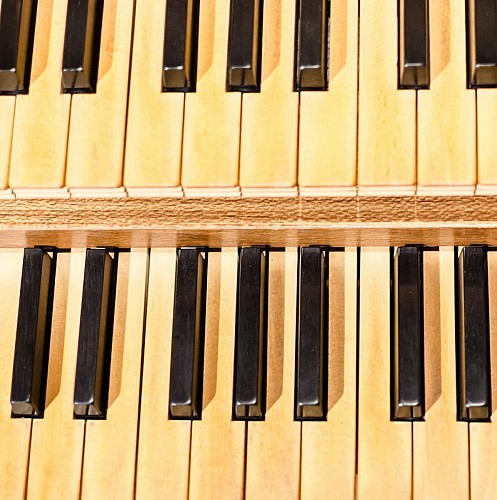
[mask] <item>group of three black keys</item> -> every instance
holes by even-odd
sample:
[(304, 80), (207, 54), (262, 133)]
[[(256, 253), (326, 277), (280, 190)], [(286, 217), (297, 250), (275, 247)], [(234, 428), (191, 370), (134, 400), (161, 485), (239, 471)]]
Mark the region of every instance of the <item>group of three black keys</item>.
[[(43, 418), (46, 391), (56, 263), (58, 250), (54, 248), (28, 248), (24, 252), (11, 391), (12, 417)], [(328, 314), (330, 302), (339, 291), (329, 288), (329, 253), (343, 250), (317, 246), (300, 248), (297, 292), (294, 420), (326, 420), (329, 376), (328, 367), (329, 326), (335, 319)], [(391, 336), (391, 420), (423, 420), (425, 411), (424, 382), (423, 253), (431, 250), (416, 246), (404, 246), (391, 251), (391, 331), (381, 332)], [(87, 250), (83, 285), (73, 407), (74, 418), (101, 419), (106, 417), (112, 346), (114, 308), (119, 254), (127, 250), (96, 248)], [(201, 419), (208, 255), (214, 250), (191, 247), (177, 249), (172, 328), (169, 403), (163, 407), (171, 419)], [(470, 421), (490, 421), (491, 411), (487, 247), (469, 245), (453, 256), (457, 278), (456, 302), (458, 386), (458, 419)], [(232, 417), (236, 420), (264, 420), (266, 386), (269, 253), (280, 250), (260, 247), (239, 248), (236, 311)], [(369, 331), (360, 331), (358, 335), (369, 335)]]
[[(104, 0), (68, 0), (62, 70), (62, 93), (91, 93), (96, 92)], [(331, 0), (296, 0), (296, 26), (293, 87), (295, 91), (327, 90), (328, 84), (329, 19), (333, 6)], [(260, 91), (263, 20), (263, 0), (231, 0), (230, 10), (226, 91), (256, 92)], [(195, 92), (200, 0), (168, 0), (166, 4), (166, 19), (163, 51), (162, 86), (163, 91)], [(2, 0), (0, 15), (0, 94), (28, 93), (29, 85), (37, 5), (37, 0)], [(398, 0), (399, 39), (398, 78), (399, 88), (423, 89), (429, 87), (430, 81), (429, 17), (428, 0)], [(497, 86), (497, 7), (494, 0), (467, 0), (466, 9), (468, 88)]]

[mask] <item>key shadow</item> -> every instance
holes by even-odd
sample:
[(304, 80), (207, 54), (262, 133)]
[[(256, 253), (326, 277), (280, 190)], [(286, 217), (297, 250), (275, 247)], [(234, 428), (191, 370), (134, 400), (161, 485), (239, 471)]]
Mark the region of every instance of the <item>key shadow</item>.
[(341, 251), (337, 252), (330, 252), (329, 257), (329, 295), (330, 299), (329, 308), (328, 329), (329, 333), (328, 338), (328, 406), (327, 410), (330, 411), (340, 399), (344, 392), (345, 350), (345, 252)]
[(116, 25), (116, 21), (118, 5), (118, 0), (106, 0), (104, 3), (104, 8), (102, 22), (102, 29), (100, 47), (100, 55), (97, 86), (98, 84), (110, 70), (113, 63), (115, 39), (116, 32), (120, 27)]
[(329, 50), (330, 54), (329, 69), (329, 77), (330, 85), (334, 77), (338, 75), (342, 68), (346, 65), (347, 53), (348, 14), (349, 4), (348, 0), (335, 0), (332, 4), (330, 18), (330, 45)]
[[(266, 413), (276, 403), (283, 393), (284, 375), (285, 330), (285, 252), (270, 252), (268, 284), (268, 311), (267, 344), (267, 372), (266, 395)], [(294, 365), (293, 359), (289, 361)]]
[(205, 320), (204, 366), (204, 378), (202, 404), (202, 410), (204, 410), (216, 395), (217, 383), (218, 349), (219, 340), (220, 318), (220, 294), (221, 252), (209, 254), (208, 269), (208, 276), (206, 298), (206, 308), (207, 314)]
[(497, 299), (497, 251), (488, 251), (487, 255), (488, 263), (488, 290), (489, 312), (490, 347), (491, 381), (492, 415), (497, 409), (497, 339), (496, 335), (497, 323), (497, 307), (492, 307), (492, 304), (495, 304)]
[(441, 369), (441, 325), (440, 282), (439, 251), (426, 251), (423, 253), (424, 301), (424, 349), (425, 371), (425, 407), (426, 414), (440, 397), (442, 392)]
[(451, 56), (451, 32), (450, 34), (451, 25), (450, 21), (451, 11), (450, 0), (439, 0), (434, 2), (430, 2), (429, 21), (430, 47), (432, 48), (430, 52), (430, 61), (431, 81), (433, 82), (442, 72), (449, 63)]
[(60, 392), (61, 384), (66, 321), (69, 284), (70, 254), (60, 254), (57, 259), (56, 280), (54, 296), (52, 330), (50, 342), (50, 349), (48, 373), (46, 399), (45, 408), (48, 408)]
[[(215, 41), (215, 32), (214, 34), (216, 15), (215, 0), (201, 0), (199, 8), (199, 29), (198, 52), (197, 83), (207, 72), (212, 65)], [(206, 28), (202, 29), (205, 22), (207, 24)]]
[(109, 386), (108, 409), (114, 403), (120, 394), (122, 377), (124, 348), (125, 342), (126, 321), (128, 301), (129, 278), (130, 264), (130, 253), (121, 253), (119, 257), (114, 320), (114, 325), (112, 342), (111, 361)]
[(53, 19), (53, 10), (54, 0), (48, 0), (45, 2), (39, 2), (36, 15), (35, 32), (33, 52), (31, 77), (30, 78), (30, 86), (43, 74), (47, 66), (48, 62)]
[(261, 84), (266, 81), (278, 66), (280, 61), (281, 43), (282, 4), (282, 0), (268, 0), (264, 1), (263, 20), (262, 51)]

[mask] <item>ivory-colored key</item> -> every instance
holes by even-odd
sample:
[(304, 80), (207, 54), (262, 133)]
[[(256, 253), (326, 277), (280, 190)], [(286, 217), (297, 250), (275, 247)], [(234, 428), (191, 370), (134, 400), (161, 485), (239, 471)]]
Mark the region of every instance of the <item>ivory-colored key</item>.
[(477, 159), (478, 163), (477, 168), (478, 175), (477, 180), (477, 192), (492, 194), (497, 193), (497, 171), (495, 167), (497, 154), (497, 144), (495, 140), (494, 125), (497, 121), (497, 101), (495, 89), (476, 89), (477, 119)]
[(294, 394), (295, 354), (297, 291), (298, 250), (294, 248), (287, 248), (285, 252), (270, 252), (269, 257), (268, 305), (267, 370), (267, 396), (265, 422), (248, 422), (245, 493), (247, 499), (268, 498), (281, 498), (290, 499), (299, 497), (301, 424), (294, 420)]
[[(381, 498), (410, 499), (412, 492), (412, 423), (391, 421), (390, 378), (390, 248), (362, 248), (360, 264), (359, 348), (358, 423), (357, 492), (358, 498)], [(381, 299), (381, 308), (377, 303)]]
[(461, 186), (462, 192), (472, 194), (476, 181), (476, 116), (475, 91), (466, 89), (466, 57), (465, 2), (454, 0), (429, 2), (430, 12), (431, 84), (430, 91), (418, 91), (418, 181), (420, 193), (438, 191), (454, 193), (455, 186)]
[(185, 94), (181, 92), (161, 92), (161, 70), (163, 62), (164, 31), (166, 7), (166, 0), (146, 0), (137, 3), (136, 8), (129, 104), (126, 138), (126, 148), (124, 174), (124, 184), (127, 188), (140, 187), (174, 187), (180, 185), (184, 104)]
[(492, 401), (493, 409), (492, 423), (469, 423), (470, 448), (469, 452), (470, 460), (471, 498), (497, 498), (497, 483), (495, 479), (497, 475), (497, 438), (496, 415), (495, 411), (497, 406), (497, 339), (496, 335), (497, 321), (497, 309), (494, 305), (497, 298), (497, 252), (491, 251), (487, 252), (488, 265), (489, 311), (490, 327), (491, 373)]
[(0, 490), (5, 498), (20, 499), (25, 497), (25, 493), (31, 434), (31, 419), (11, 419), (10, 393), (16, 334), (17, 317), (23, 258), (23, 250), (1, 250), (0, 252), (0, 312), (2, 319), (2, 348), (0, 352), (0, 437), (2, 444), (0, 448)]
[(302, 500), (320, 498), (324, 492), (335, 498), (353, 498), (355, 482), (356, 436), (356, 348), (357, 248), (349, 248), (342, 252), (329, 252), (329, 327), (328, 356), (328, 413), (326, 422), (302, 422), (301, 491)]
[(184, 134), (183, 145), (183, 159), (181, 183), (186, 189), (195, 187), (210, 188), (232, 188), (238, 186), (241, 98), (240, 92), (225, 92), (230, 0), (202, 0), (199, 15), (198, 63), (197, 76), (197, 88), (195, 93), (188, 93), (185, 98)]
[(146, 319), (146, 324), (140, 416), (139, 441), (136, 480), (136, 498), (143, 499), (166, 497), (184, 499), (188, 498), (191, 422), (187, 420), (169, 420), (168, 413), (171, 343), (176, 263), (176, 249), (151, 249)]
[(80, 315), (85, 262), (85, 249), (78, 249), (68, 253), (58, 253), (57, 260), (53, 315), (46, 397), (46, 408), (43, 420), (35, 420), (33, 424), (27, 493), (28, 499), (55, 498), (63, 494), (66, 499), (79, 499), (84, 439), (84, 420), (73, 420), (73, 398)]
[(358, 149), (358, 184), (360, 190), (367, 187), (366, 191), (372, 192), (385, 191), (389, 193), (413, 193), (416, 180), (416, 155), (415, 150), (416, 128), (416, 93), (412, 90), (398, 90), (397, 62), (398, 58), (398, 35), (397, 2), (386, 2), (382, 0), (371, 0), (360, 3), (359, 104)]
[(47, 0), (38, 4), (31, 78), (29, 94), (16, 96), (16, 105), (9, 182), (11, 188), (59, 188), (64, 186), (67, 143), (71, 96), (66, 94), (61, 94), (61, 71), (65, 29), (67, 2), (63, 1)]
[(469, 485), (468, 442), (468, 423), (457, 421), (457, 400), (455, 348), (455, 303), (454, 248), (448, 247), (435, 252), (424, 251), (424, 325), (425, 347), (425, 401), (426, 405), (425, 422), (413, 422), (413, 498), (433, 498), (442, 495), (452, 498), (468, 498)]
[(130, 56), (134, 2), (130, 1), (106, 0), (104, 4), (98, 77), (96, 93), (74, 95), (72, 99), (68, 145), (66, 183), (68, 187), (98, 188), (103, 187), (117, 187), (122, 186), (123, 164)]
[(148, 249), (132, 249), (130, 253), (123, 253), (119, 255), (115, 314), (109, 390), (109, 403), (106, 420), (88, 420), (86, 426), (81, 498), (132, 498), (134, 492), (140, 386), (143, 334), (148, 266)]
[(3, 96), (0, 100), (0, 189), (5, 189), (8, 187), (9, 169), (12, 143), (14, 118), (16, 101), (16, 96)]
[(319, 191), (326, 192), (326, 188), (332, 188), (332, 192), (342, 192), (346, 194), (354, 194), (356, 182), (357, 140), (357, 84), (358, 16), (358, 0), (338, 0), (331, 3), (329, 58), (329, 90), (320, 92), (301, 92), (300, 97), (298, 177), (298, 183), (302, 194)]
[(192, 429), (189, 486), (189, 499), (244, 498), (245, 421), (232, 421), (233, 372), (234, 362), (234, 343), (236, 304), (238, 250), (234, 248), (226, 248), (220, 253), (209, 253), (208, 264), (204, 364), (202, 420), (192, 422)]
[(242, 191), (246, 188), (291, 188), (297, 185), (297, 161), (298, 115), (299, 98), (298, 93), (293, 91), (295, 20), (295, 3), (282, 0), (266, 0), (264, 4), (263, 21), (262, 64), (261, 93), (245, 93), (242, 98), (242, 114), (240, 156), (240, 184)]

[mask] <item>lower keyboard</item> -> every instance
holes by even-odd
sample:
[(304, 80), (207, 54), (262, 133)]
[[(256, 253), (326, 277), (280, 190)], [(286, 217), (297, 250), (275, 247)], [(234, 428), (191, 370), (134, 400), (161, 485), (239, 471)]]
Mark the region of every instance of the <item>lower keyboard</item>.
[[(23, 250), (0, 250), (0, 316), (4, 322), (0, 359), (0, 489), (6, 498), (251, 498), (265, 495), (269, 498), (470, 498), (497, 497), (497, 430), (493, 424), (458, 421), (458, 390), (456, 360), (456, 272), (454, 247), (424, 252), (423, 271), (424, 311), (424, 421), (405, 422), (393, 421), (391, 393), (392, 257), (390, 248), (353, 248), (329, 252), (326, 270), (328, 277), (326, 415), (323, 421), (296, 421), (295, 416), (295, 391), (299, 290), (299, 251), (295, 248), (267, 253), (267, 356), (264, 421), (234, 420), (233, 408), (235, 341), (237, 314), (238, 248), (209, 253), (207, 267), (201, 420), (173, 420), (168, 414), (177, 253), (175, 249), (140, 249), (119, 253), (107, 413), (104, 420), (75, 420), (73, 406), (86, 253), (84, 249), (58, 253), (45, 408), (42, 419), (11, 418), (10, 396), (23, 256)], [(497, 255), (488, 251), (488, 295), (490, 305), (497, 299)], [(489, 308), (491, 366), (497, 366), (497, 351), (492, 340), (497, 308)]]

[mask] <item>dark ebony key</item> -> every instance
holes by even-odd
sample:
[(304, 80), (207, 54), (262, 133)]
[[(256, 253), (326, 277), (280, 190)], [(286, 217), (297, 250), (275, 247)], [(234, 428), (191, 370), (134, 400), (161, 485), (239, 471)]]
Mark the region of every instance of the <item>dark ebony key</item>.
[(7, 94), (28, 93), (32, 56), (35, 23), (37, 6), (37, 0), (2, 0), (0, 14), (0, 94)]
[(472, 88), (483, 87), (493, 87), (497, 86), (497, 4), (495, 0), (467, 0), (466, 5), (467, 41), (467, 55), (468, 87)]
[(488, 279), (487, 272), (487, 252), (484, 246), (471, 246), (462, 248), (459, 258), (459, 339), (458, 348), (459, 408), (458, 415), (461, 420), (476, 421), (489, 420), (491, 412), (490, 346), (489, 341)]
[(204, 328), (205, 290), (206, 264), (200, 249), (194, 248), (182, 248), (178, 250), (173, 321), (171, 370), (170, 375), (170, 390), (169, 411), (171, 419), (199, 419), (201, 415), (201, 406), (203, 363)]
[(393, 375), (392, 379), (393, 387), (392, 416), (394, 420), (421, 420), (424, 416), (424, 379), (423, 344), (424, 340), (423, 329), (423, 266), (422, 249), (412, 246), (398, 248), (394, 260), (394, 272), (393, 295), (394, 308), (393, 335)]
[(77, 360), (74, 399), (74, 417), (79, 418), (105, 418), (107, 409), (110, 362), (110, 354), (112, 343), (112, 334), (115, 298), (115, 285), (117, 266), (117, 251), (112, 258), (107, 249), (88, 249), (86, 254)]
[(96, 92), (103, 10), (103, 0), (69, 0), (68, 4), (63, 57), (62, 80), (62, 91), (68, 93), (91, 93)]
[(327, 71), (329, 0), (299, 0), (297, 12), (297, 31), (295, 85), (295, 90), (299, 91), (306, 90), (325, 90), (327, 87)]
[(263, 419), (265, 409), (263, 391), (265, 384), (265, 367), (266, 323), (265, 319), (266, 301), (266, 259), (264, 250), (260, 248), (241, 248), (239, 257), (238, 287), (236, 329), (234, 403), (233, 414), (236, 419)]
[(260, 80), (262, 25), (262, 0), (231, 0), (229, 31), (228, 54), (227, 83), (227, 91), (258, 92), (260, 88)]
[(327, 404), (327, 392), (326, 388), (327, 374), (326, 358), (327, 352), (327, 281), (326, 274), (327, 268), (325, 251), (320, 248), (302, 248), (300, 252), (299, 281), (299, 299), (297, 315), (297, 356), (296, 379), (295, 416), (299, 420), (325, 420)]
[(53, 258), (42, 248), (32, 248), (24, 250), (15, 350), (11, 394), (12, 415), (24, 417), (42, 417), (44, 413), (48, 359), (51, 325), (56, 256), (53, 251)]
[(399, 0), (399, 88), (410, 89), (428, 89), (430, 84), (429, 41), (428, 0)]
[(197, 58), (198, 23), (198, 0), (168, 0), (166, 6), (166, 18), (163, 65), (163, 91), (179, 91), (186, 92), (195, 90)]

